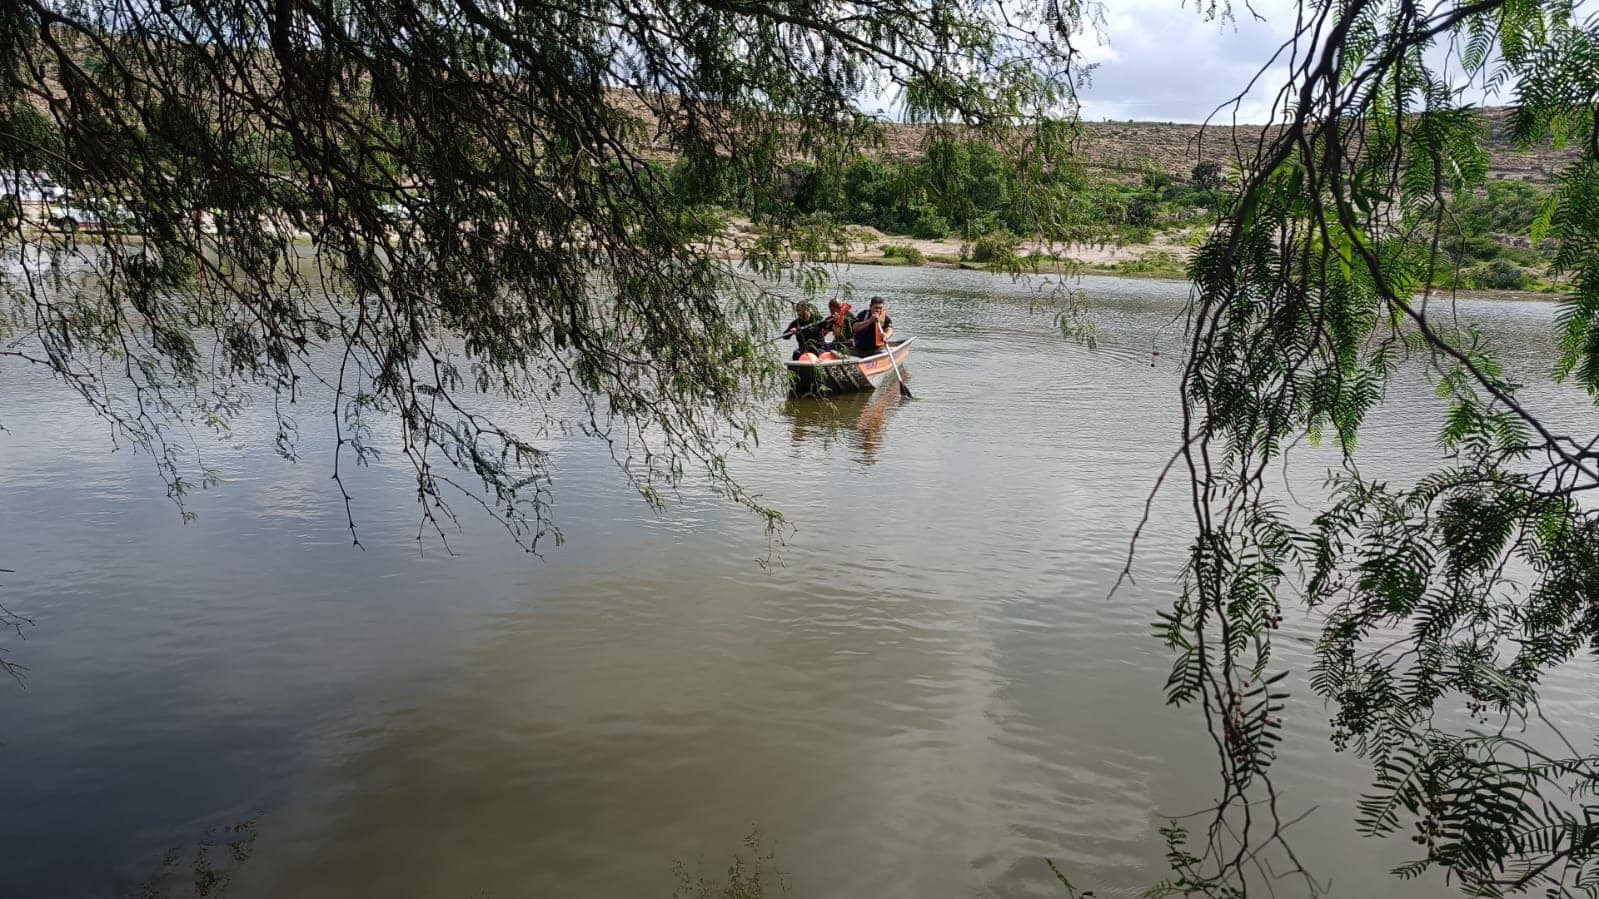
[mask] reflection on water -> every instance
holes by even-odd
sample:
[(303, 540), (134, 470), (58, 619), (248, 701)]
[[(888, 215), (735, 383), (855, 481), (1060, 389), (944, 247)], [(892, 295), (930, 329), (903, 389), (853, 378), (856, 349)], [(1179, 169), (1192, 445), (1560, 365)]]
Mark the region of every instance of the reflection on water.
[(856, 451), (858, 460), (863, 464), (870, 465), (878, 461), (886, 425), (902, 399), (891, 381), (882, 390), (837, 394), (828, 397), (808, 396), (789, 396), (781, 406), (782, 415), (790, 424), (790, 438), (796, 446), (814, 444), (823, 451), (830, 449), (833, 442), (843, 439)]
[[(380, 464), (350, 474), (364, 550), (351, 549), (340, 501), (315, 453), (317, 410), (304, 410), (306, 461), (290, 465), (272, 455), (269, 419), (241, 421), (237, 439), (252, 450), (213, 457), (226, 483), (193, 498), (198, 524), (183, 526), (142, 458), (108, 451), (77, 401), (36, 373), (10, 370), (0, 402), (1, 545), (5, 604), (38, 622), (16, 655), (32, 668), (28, 691), (4, 690), (0, 896), (113, 895), (156, 870), (165, 851), (259, 814), (252, 859), (237, 871), (234, 897), (669, 895), (675, 858), (716, 870), (757, 822), (797, 896), (1060, 896), (1045, 857), (1103, 897), (1138, 891), (1163, 871), (1162, 816), (1198, 809), (1212, 792), (1212, 752), (1190, 715), (1160, 704), (1169, 657), (1148, 634), (1155, 609), (1170, 602), (1187, 541), (1180, 489), (1158, 498), (1132, 584), (1107, 601), (1152, 479), (1176, 445), (1180, 283), (1088, 280), (1102, 351), (1062, 342), (1031, 285), (975, 273), (881, 268), (856, 273), (861, 289), (890, 296), (901, 331), (920, 337), (910, 365), (918, 399), (901, 402), (895, 390), (773, 404), (755, 455), (735, 460), (735, 475), (797, 528), (771, 568), (759, 520), (693, 488), (658, 517), (625, 489), (605, 451), (573, 438), (552, 447), (557, 520), (568, 540), (541, 560), (517, 551), (493, 525), (468, 517), (451, 555), (417, 545), (414, 483), (400, 465)], [(1411, 847), (1360, 840), (1350, 823), (1363, 767), (1328, 750), (1321, 705), (1307, 702), (1287, 722), (1279, 769), (1291, 814), (1320, 807), (1296, 828), (1303, 860), (1344, 896), (1447, 895), (1435, 881), (1398, 882), (1385, 874)], [(1362, 439), (1362, 466), (1399, 479), (1433, 458), (1437, 409), (1419, 371), (1404, 371), (1408, 392), (1377, 414)], [(1549, 305), (1477, 304), (1536, 404), (1591, 417), (1586, 399), (1537, 376), (1551, 354)], [(1595, 677), (1582, 671), (1549, 680), (1544, 712), (1591, 725)], [(1287, 476), (1301, 501), (1315, 496), (1336, 453), (1305, 448)], [(1277, 648), (1302, 675), (1306, 648), (1289, 638)], [(1311, 622), (1284, 622), (1290, 637), (1309, 635)]]

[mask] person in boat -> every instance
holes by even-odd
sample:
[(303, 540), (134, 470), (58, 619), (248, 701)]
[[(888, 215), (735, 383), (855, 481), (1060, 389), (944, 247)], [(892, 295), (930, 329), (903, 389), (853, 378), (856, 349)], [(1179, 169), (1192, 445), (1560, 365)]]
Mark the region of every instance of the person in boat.
[(792, 357), (795, 361), (803, 354), (820, 352), (824, 321), (817, 316), (814, 306), (806, 301), (795, 305), (796, 318), (790, 322), (780, 338), (794, 337), (797, 344)]
[(861, 357), (873, 356), (886, 350), (893, 333), (892, 319), (887, 313), (885, 300), (880, 296), (873, 296), (870, 301), (868, 309), (861, 311), (852, 324), (854, 354)]
[(849, 303), (841, 303), (838, 298), (829, 299), (829, 315), (823, 320), (822, 331), (822, 340), (827, 348), (841, 354), (847, 354), (853, 339), (851, 308)]

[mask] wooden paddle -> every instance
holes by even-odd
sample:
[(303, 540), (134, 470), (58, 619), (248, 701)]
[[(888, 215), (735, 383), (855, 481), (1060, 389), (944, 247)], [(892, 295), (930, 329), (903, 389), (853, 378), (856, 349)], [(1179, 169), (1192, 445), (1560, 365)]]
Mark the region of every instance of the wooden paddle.
[(900, 395), (904, 398), (915, 399), (908, 387), (893, 355), (893, 347), (889, 345), (885, 339), (885, 350), (897, 377)]

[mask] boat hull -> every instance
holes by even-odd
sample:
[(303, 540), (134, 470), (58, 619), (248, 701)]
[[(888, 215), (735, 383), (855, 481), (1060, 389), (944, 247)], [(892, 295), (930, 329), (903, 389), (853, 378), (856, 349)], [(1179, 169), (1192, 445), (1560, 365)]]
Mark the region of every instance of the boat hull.
[(904, 365), (910, 351), (910, 344), (916, 339), (912, 337), (891, 345), (890, 350), (870, 357), (811, 362), (792, 361), (785, 363), (793, 379), (793, 392), (802, 395), (854, 392), (874, 389), (896, 378), (896, 365)]

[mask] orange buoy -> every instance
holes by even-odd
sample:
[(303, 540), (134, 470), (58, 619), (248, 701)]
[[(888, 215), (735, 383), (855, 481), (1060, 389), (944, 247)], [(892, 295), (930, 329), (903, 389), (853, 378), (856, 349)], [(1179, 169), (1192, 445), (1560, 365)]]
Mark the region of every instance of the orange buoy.
[(838, 354), (832, 351), (825, 351), (816, 358), (820, 361), (831, 361), (839, 358)]
[(818, 357), (813, 352), (805, 352), (799, 356), (797, 361), (802, 362), (813, 363), (817, 361)]

